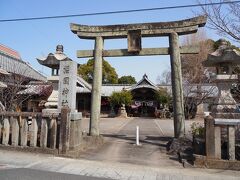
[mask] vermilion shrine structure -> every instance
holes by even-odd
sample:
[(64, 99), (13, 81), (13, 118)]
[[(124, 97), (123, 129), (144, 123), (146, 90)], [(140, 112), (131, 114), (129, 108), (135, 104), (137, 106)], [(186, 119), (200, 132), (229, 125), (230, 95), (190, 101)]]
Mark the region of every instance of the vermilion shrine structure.
[[(199, 27), (203, 27), (206, 23), (206, 16), (200, 16), (193, 18), (179, 21), (167, 22), (144, 23), (138, 24), (110, 25), (102, 26), (91, 26), (75, 24), (71, 24), (71, 31), (77, 35), (80, 39), (86, 39), (95, 40), (95, 50), (78, 50), (77, 53), (78, 58), (94, 57), (94, 68), (92, 92), (91, 103), (90, 135), (99, 135), (99, 124), (100, 110), (101, 96), (102, 74), (102, 61), (103, 57), (137, 56), (166, 55), (170, 55), (171, 62), (172, 82), (173, 103), (174, 111), (174, 133), (175, 137), (180, 137), (184, 135), (184, 106), (183, 101), (182, 78), (180, 54), (189, 54), (198, 53), (198, 48), (194, 47), (180, 47), (179, 42), (179, 36), (196, 33)], [(169, 47), (165, 48), (142, 48), (141, 41), (143, 37), (161, 37), (165, 36), (169, 37)], [(103, 50), (104, 39), (117, 39), (120, 38), (128, 38), (128, 49)]]

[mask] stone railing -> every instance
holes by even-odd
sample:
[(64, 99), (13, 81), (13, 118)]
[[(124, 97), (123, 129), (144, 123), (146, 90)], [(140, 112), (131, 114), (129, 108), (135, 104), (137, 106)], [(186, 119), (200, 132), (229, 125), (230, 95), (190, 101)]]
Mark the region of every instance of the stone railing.
[(240, 123), (240, 119), (215, 119), (210, 116), (209, 115), (206, 119), (205, 117), (206, 138), (205, 143), (206, 141), (206, 158), (209, 159), (221, 159), (222, 153), (221, 144), (221, 136), (222, 138), (221, 132), (221, 128), (227, 128), (227, 152), (228, 160), (235, 160), (236, 158), (236, 154), (235, 148), (236, 144), (235, 134), (236, 128)]
[(59, 115), (44, 116), (40, 113), (33, 113), (27, 112), (23, 113), (11, 112), (4, 112), (0, 114), (0, 146), (2, 147), (15, 148), (31, 150), (38, 151), (43, 151), (53, 153), (58, 153), (59, 133), (59, 127), (58, 123)]

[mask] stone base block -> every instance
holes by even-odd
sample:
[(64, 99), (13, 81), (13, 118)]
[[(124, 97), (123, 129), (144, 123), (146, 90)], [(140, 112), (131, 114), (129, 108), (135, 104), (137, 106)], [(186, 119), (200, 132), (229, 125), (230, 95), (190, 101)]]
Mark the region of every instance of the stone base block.
[(59, 110), (57, 109), (43, 109), (42, 112), (42, 116), (47, 116), (58, 115), (59, 114)]
[(240, 113), (211, 113), (211, 116), (215, 118), (230, 119), (240, 119)]
[(221, 104), (213, 105), (212, 104), (212, 108), (211, 111), (217, 113), (232, 113), (236, 112), (237, 109), (236, 104), (236, 103), (234, 104), (225, 104), (219, 105)]
[(8, 150), (16, 151), (25, 152), (34, 153), (38, 153), (49, 154), (58, 155), (58, 149), (42, 148), (38, 147), (20, 146), (10, 146), (0, 145), (0, 149), (10, 151)]
[(218, 169), (231, 170), (233, 170), (240, 171), (240, 161), (234, 160), (229, 160), (213, 159), (206, 158), (206, 156), (198, 155), (194, 155), (194, 166), (200, 168)]
[(127, 115), (127, 113), (122, 113), (118, 115), (118, 117), (125, 118), (129, 117)]
[(104, 138), (101, 136), (85, 136), (84, 135), (83, 140), (81, 144), (81, 149), (83, 150), (90, 149), (94, 149), (99, 147), (103, 145), (104, 143)]
[(71, 149), (65, 154), (61, 154), (61, 156), (66, 157), (78, 158), (81, 154), (81, 153), (86, 151), (90, 149), (96, 149), (100, 147), (104, 144), (104, 138), (101, 136), (84, 136), (86, 135), (82, 136), (81, 142), (79, 146), (74, 148), (75, 149)]
[(112, 118), (117, 116), (116, 115), (114, 112), (110, 112), (112, 113), (108, 114), (108, 117)]

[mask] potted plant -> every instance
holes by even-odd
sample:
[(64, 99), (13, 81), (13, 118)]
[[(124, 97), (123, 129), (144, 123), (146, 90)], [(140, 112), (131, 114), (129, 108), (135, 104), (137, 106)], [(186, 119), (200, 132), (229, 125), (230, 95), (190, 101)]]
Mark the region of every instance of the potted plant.
[(197, 154), (204, 155), (205, 153), (205, 129), (204, 124), (202, 124), (198, 122), (193, 122), (191, 125), (191, 132), (193, 139), (193, 150), (195, 154)]

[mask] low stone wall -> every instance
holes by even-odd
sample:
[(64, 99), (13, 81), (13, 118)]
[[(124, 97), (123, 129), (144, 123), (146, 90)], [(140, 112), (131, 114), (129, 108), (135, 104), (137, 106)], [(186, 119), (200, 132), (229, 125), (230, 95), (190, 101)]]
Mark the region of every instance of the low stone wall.
[(4, 150), (17, 151), (25, 152), (36, 153), (50, 154), (54, 155), (58, 155), (59, 153), (58, 149), (45, 148), (33, 147), (25, 146), (27, 147), (19, 146), (12, 146), (0, 145), (0, 149)]
[(60, 156), (72, 157), (76, 158), (79, 157), (80, 153), (89, 149), (94, 149), (99, 147), (104, 144), (103, 136), (89, 136), (86, 134), (83, 135), (81, 125), (82, 113), (70, 113), (70, 110), (67, 108), (62, 108), (61, 113), (38, 113), (26, 112), (22, 113), (12, 112), (4, 112), (0, 113), (0, 149), (21, 151), (39, 153), (43, 153), (52, 154)]
[(44, 116), (40, 113), (29, 113), (5, 112), (0, 114), (0, 147), (4, 149), (11, 149), (35, 152), (39, 152), (55, 154), (58, 152), (58, 142), (59, 130), (58, 115)]

